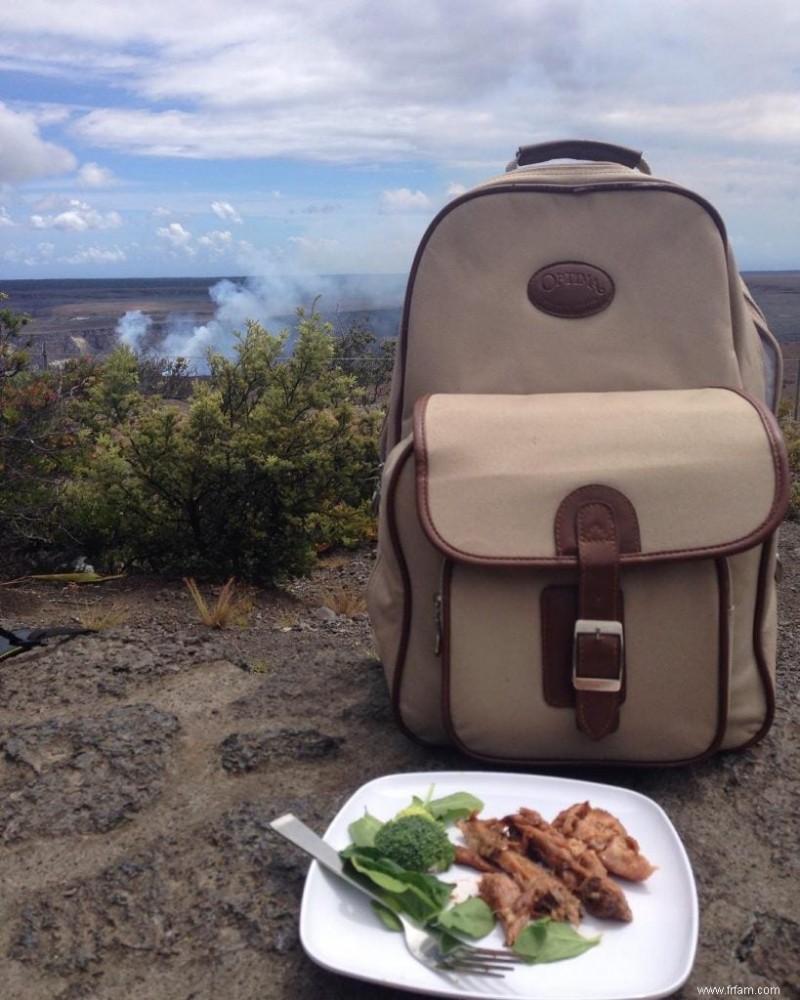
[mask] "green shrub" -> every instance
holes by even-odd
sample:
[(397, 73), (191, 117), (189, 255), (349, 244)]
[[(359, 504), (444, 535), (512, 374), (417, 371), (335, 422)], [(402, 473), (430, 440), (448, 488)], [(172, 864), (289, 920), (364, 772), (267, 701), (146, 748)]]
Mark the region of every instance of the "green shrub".
[(208, 579), (236, 578), (270, 584), (308, 571), (318, 551), (332, 545), (353, 545), (375, 530), (369, 506), (376, 466), (379, 413), (364, 406), (353, 379), (334, 364), (334, 337), (316, 312), (307, 317), (301, 309), (296, 343), (290, 356), (284, 356), (288, 334), (274, 336), (253, 322), (238, 336), (234, 358), (209, 355), (210, 378), (196, 385), (187, 406), (179, 407), (138, 392), (138, 361), (131, 351), (121, 347), (103, 366), (103, 376), (76, 409), (94, 442), (64, 492), (64, 531), (81, 543), (81, 551), (93, 560), (107, 559), (156, 571), (195, 575)]
[(60, 369), (39, 371), (32, 368), (26, 343), (20, 338), (26, 319), (3, 307), (0, 311), (0, 535), (3, 545), (3, 573), (11, 572), (34, 555), (38, 558), (43, 550), (51, 550), (59, 533), (61, 488), (79, 459), (83, 441), (74, 422), (69, 419), (69, 409), (92, 381), (91, 362), (73, 362)]

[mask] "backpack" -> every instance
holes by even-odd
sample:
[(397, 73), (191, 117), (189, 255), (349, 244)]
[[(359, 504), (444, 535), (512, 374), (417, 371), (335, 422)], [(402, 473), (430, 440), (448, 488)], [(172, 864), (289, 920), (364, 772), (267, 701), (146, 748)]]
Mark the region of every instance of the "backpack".
[(508, 765), (589, 763), (671, 765), (700, 761), (719, 750), (746, 747), (764, 735), (773, 718), (776, 647), (776, 534), (788, 506), (790, 470), (775, 413), (781, 386), (781, 350), (737, 272), (720, 215), (701, 196), (651, 174), (640, 153), (605, 143), (570, 141), (523, 147), (504, 173), (455, 198), (431, 222), (418, 248), (408, 280), (383, 439), (377, 554), (367, 591), (368, 609), (397, 724), (422, 744), (453, 746), (473, 758)]

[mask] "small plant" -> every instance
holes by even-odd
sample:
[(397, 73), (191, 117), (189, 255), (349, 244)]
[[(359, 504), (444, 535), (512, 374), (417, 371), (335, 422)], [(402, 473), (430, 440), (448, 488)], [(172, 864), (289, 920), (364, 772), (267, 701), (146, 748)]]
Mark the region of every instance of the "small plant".
[(77, 613), (77, 619), (82, 626), (92, 631), (103, 631), (124, 624), (129, 618), (131, 614), (131, 606), (123, 600), (106, 605), (102, 603), (84, 605)]
[(785, 400), (781, 405), (779, 413), (781, 426), (788, 453), (790, 473), (790, 503), (787, 518), (791, 520), (800, 520), (800, 424), (793, 417), (789, 403)]
[(259, 661), (250, 665), (249, 668), (250, 673), (259, 674), (264, 674), (268, 673), (272, 665), (269, 661)]
[(352, 618), (366, 611), (366, 601), (362, 592), (340, 587), (329, 592), (323, 597), (322, 604), (331, 610), (338, 616)]
[(299, 621), (299, 617), (297, 611), (285, 609), (279, 612), (276, 616), (274, 626), (281, 631), (290, 631), (298, 625)]
[(213, 605), (208, 604), (193, 578), (183, 578), (193, 600), (202, 623), (210, 628), (223, 629), (232, 625), (245, 626), (253, 609), (253, 597), (250, 591), (237, 592), (237, 585), (234, 578), (230, 578), (222, 587)]

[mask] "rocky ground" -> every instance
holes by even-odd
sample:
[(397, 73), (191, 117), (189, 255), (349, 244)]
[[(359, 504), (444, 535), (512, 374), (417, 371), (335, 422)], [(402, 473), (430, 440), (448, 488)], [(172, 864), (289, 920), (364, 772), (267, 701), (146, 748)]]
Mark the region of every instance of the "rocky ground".
[[(202, 626), (183, 582), (128, 578), (77, 588), (31, 580), (0, 588), (0, 626), (37, 626), (116, 620), (112, 627), (0, 661), (0, 996), (9, 1000), (392, 1000), (406, 994), (327, 973), (305, 957), (298, 939), (298, 916), (306, 862), (269, 830), (270, 819), (291, 810), (321, 833), (346, 799), (364, 782), (388, 773), (473, 767), (452, 752), (419, 748), (399, 733), (393, 722), (361, 601), (372, 553), (327, 561), (313, 578), (282, 594), (256, 592), (247, 625), (218, 631)], [(683, 838), (694, 867), (701, 901), (701, 936), (695, 967), (679, 998), (697, 997), (699, 986), (761, 989), (762, 995), (797, 997), (800, 945), (798, 834), (798, 654), (800, 647), (800, 530), (791, 524), (784, 529), (779, 696), (776, 724), (760, 746), (680, 770), (579, 770), (557, 773), (619, 784), (651, 796), (666, 810)]]

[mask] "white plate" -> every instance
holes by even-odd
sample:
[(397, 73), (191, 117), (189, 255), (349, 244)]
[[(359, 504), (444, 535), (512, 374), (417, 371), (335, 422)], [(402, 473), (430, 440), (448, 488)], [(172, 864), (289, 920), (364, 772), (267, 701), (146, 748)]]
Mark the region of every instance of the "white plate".
[[(483, 818), (502, 817), (525, 805), (552, 820), (561, 809), (585, 800), (616, 815), (640, 844), (642, 852), (658, 869), (644, 884), (621, 882), (633, 913), (633, 921), (627, 925), (586, 918), (579, 929), (585, 935), (603, 934), (600, 944), (578, 957), (550, 964), (517, 967), (503, 979), (455, 976), (426, 969), (407, 954), (401, 935), (387, 931), (372, 911), (369, 899), (312, 862), (305, 885), (300, 914), (300, 938), (308, 957), (326, 969), (369, 982), (433, 996), (502, 1000), (534, 997), (538, 1000), (653, 1000), (671, 995), (687, 980), (693, 966), (698, 934), (698, 904), (691, 866), (678, 835), (663, 810), (649, 798), (623, 788), (582, 781), (531, 775), (464, 771), (397, 774), (377, 779), (361, 787), (340, 810), (324, 836), (338, 851), (349, 844), (348, 825), (367, 811), (384, 821), (410, 803), (413, 794), (424, 798), (433, 784), (435, 799), (460, 790), (472, 793), (484, 801)], [(503, 944), (499, 929), (485, 943)]]

